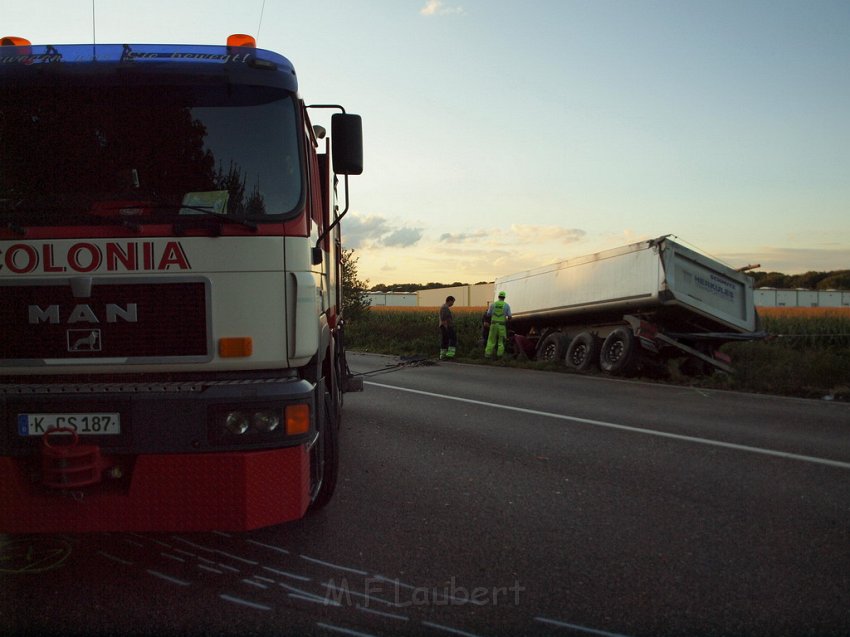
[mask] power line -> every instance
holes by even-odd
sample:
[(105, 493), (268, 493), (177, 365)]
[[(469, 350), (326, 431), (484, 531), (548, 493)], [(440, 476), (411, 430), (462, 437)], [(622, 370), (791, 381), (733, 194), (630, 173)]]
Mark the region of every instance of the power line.
[(263, 0), (261, 7), (260, 17), (258, 25), (256, 39), (259, 40), (261, 25), (262, 25), (265, 5), (265, 0)]

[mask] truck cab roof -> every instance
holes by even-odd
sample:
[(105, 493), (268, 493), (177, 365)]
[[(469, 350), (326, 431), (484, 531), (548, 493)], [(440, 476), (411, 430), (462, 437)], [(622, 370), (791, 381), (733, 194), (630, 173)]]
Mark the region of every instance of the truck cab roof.
[(70, 44), (62, 45), (0, 46), (0, 79), (18, 79), (24, 76), (33, 81), (40, 77), (51, 80), (64, 75), (77, 77), (81, 74), (116, 74), (123, 79), (128, 75), (143, 77), (149, 72), (161, 81), (163, 74), (178, 73), (184, 78), (194, 75), (199, 79), (220, 76), (237, 83), (271, 85), (297, 93), (297, 79), (293, 65), (286, 57), (271, 51), (243, 46), (163, 44)]

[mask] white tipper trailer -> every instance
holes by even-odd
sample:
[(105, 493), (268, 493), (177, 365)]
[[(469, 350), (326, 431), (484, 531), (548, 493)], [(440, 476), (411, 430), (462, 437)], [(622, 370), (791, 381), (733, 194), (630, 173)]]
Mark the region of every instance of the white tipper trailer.
[(728, 341), (760, 338), (751, 277), (678, 243), (668, 235), (500, 277), (495, 280), (495, 293), (505, 292), (513, 315), (509, 325), (515, 351), (543, 360), (563, 360), (567, 366), (583, 372), (597, 366), (604, 372), (623, 376), (632, 373), (642, 366), (662, 367), (671, 359), (681, 359), (681, 369), (688, 374), (710, 373), (716, 369), (731, 372), (730, 358), (717, 349)]

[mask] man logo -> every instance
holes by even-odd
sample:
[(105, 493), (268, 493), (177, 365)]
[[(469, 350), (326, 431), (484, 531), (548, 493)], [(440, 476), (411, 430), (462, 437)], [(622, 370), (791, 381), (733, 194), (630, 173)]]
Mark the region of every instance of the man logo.
[[(91, 306), (84, 304), (78, 304), (64, 317), (67, 324), (80, 323), (100, 323), (104, 318), (107, 323), (116, 323), (120, 320), (133, 323), (138, 322), (138, 316), (137, 303), (129, 303), (124, 306), (112, 303), (106, 303), (105, 308), (100, 317)], [(54, 304), (43, 308), (38, 305), (28, 305), (28, 322), (34, 325), (43, 323), (58, 324), (62, 322), (63, 315), (60, 311), (60, 305)]]
[(101, 330), (67, 330), (67, 336), (68, 352), (100, 352), (102, 348), (101, 334)]

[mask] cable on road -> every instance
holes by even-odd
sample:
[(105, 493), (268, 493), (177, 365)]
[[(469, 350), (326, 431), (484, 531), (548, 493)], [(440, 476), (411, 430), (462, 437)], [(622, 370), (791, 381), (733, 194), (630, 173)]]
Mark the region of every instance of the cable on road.
[(436, 361), (431, 357), (423, 355), (415, 355), (411, 356), (400, 356), (400, 362), (395, 364), (389, 365), (382, 369), (374, 370), (367, 372), (358, 373), (352, 375), (362, 377), (379, 375), (394, 372), (404, 368), (413, 367), (420, 367), (436, 365)]

